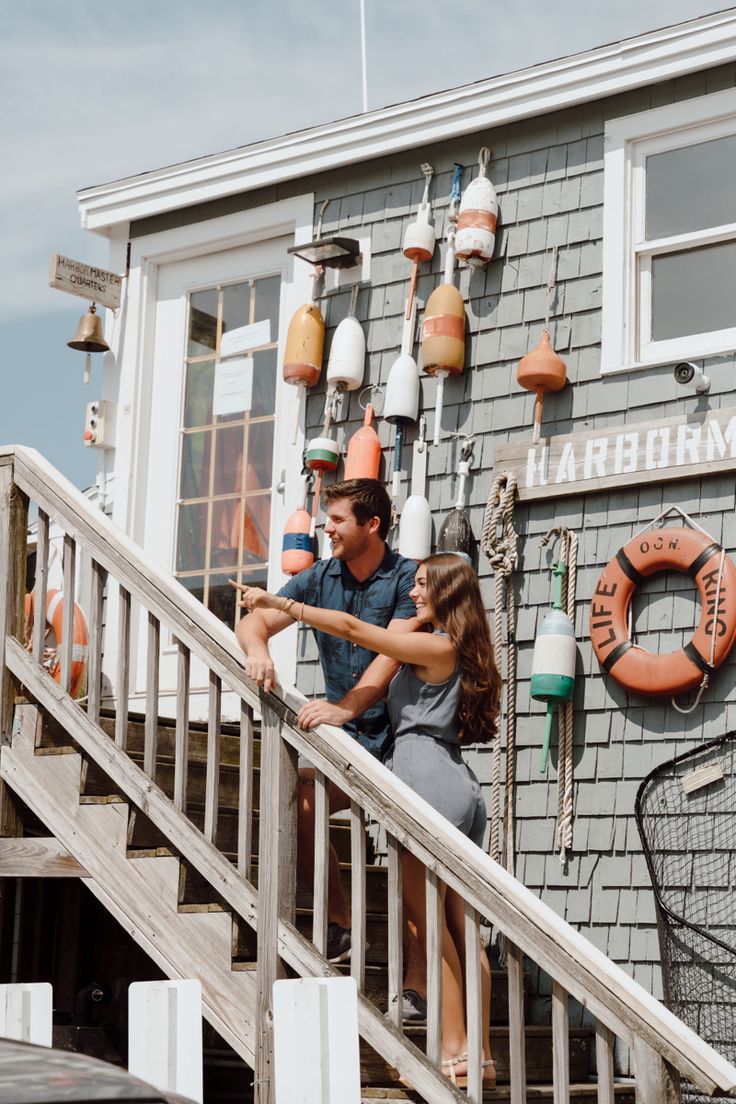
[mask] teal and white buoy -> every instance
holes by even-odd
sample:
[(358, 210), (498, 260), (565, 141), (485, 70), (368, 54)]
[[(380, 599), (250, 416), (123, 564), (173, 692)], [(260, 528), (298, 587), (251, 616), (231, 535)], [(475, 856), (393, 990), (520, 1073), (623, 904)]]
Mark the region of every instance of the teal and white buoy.
[(573, 694), (576, 659), (576, 644), (574, 628), (570, 619), (563, 609), (562, 592), (566, 566), (564, 560), (560, 559), (553, 570), (556, 580), (556, 593), (552, 610), (546, 615), (537, 635), (534, 648), (531, 681), (531, 698), (547, 703), (546, 726), (540, 768), (542, 774), (546, 771), (550, 745), (553, 717), (556, 706), (570, 700)]

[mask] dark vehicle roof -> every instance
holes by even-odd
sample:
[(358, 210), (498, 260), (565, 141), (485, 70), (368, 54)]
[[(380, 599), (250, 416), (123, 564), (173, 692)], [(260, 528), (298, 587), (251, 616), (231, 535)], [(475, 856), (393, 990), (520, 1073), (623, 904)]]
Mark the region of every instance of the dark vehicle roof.
[(123, 1069), (85, 1055), (8, 1040), (0, 1039), (0, 1104), (101, 1104), (105, 1102), (145, 1104), (185, 1104), (185, 1098), (177, 1094), (165, 1094), (134, 1077)]

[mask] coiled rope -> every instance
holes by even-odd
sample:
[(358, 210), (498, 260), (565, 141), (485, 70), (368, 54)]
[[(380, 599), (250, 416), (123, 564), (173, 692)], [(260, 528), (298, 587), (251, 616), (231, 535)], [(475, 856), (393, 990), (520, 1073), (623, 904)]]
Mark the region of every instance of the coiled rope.
[[(558, 800), (557, 823), (555, 841), (559, 850), (560, 864), (565, 864), (572, 845), (572, 830), (574, 813), (573, 798), (573, 728), (574, 706), (571, 700), (561, 704), (559, 712), (558, 759)], [(542, 548), (546, 546), (554, 536), (560, 536), (560, 557), (567, 566), (563, 584), (563, 607), (573, 626), (575, 626), (575, 608), (577, 577), (578, 536), (564, 525), (550, 529), (541, 541)]]
[[(515, 603), (511, 577), (518, 564), (518, 536), (513, 523), (513, 514), (517, 491), (516, 477), (511, 473), (501, 473), (494, 480), (485, 511), (480, 542), (483, 551), (489, 561), (495, 577), (493, 640), (496, 659), (503, 676), (503, 622), (505, 609), (506, 631), (506, 669), (504, 681), (505, 693), (502, 697), (506, 753), (506, 782), (504, 796), (504, 858), (506, 869), (514, 874), (514, 791), (516, 735), (516, 666)], [(493, 746), (490, 854), (495, 861), (501, 862), (500, 826), (501, 822), (501, 740), (498, 732)]]

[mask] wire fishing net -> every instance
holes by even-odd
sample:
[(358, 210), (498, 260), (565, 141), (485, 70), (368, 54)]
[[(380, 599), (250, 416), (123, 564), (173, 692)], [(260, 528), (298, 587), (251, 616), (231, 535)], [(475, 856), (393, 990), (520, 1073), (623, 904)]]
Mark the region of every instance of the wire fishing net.
[[(636, 798), (636, 817), (656, 898), (665, 1005), (732, 1063), (736, 1063), (736, 733), (730, 733), (662, 764), (643, 780)], [(707, 1096), (683, 1082), (683, 1100), (689, 1104), (726, 1099), (733, 1101), (735, 1096)]]

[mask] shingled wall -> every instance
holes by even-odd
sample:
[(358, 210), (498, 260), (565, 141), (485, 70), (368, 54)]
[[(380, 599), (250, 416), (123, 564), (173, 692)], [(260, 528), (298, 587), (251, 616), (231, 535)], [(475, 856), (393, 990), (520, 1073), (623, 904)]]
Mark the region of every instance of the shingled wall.
[[(329, 197), (323, 230), (371, 237), (371, 286), (361, 291), (356, 311), (367, 335), (366, 383), (384, 384), (401, 340), (402, 317), (411, 266), (400, 251), (405, 228), (413, 219), (424, 188), (419, 163), (429, 161), (437, 171), (430, 191), (439, 244), (430, 268), (422, 266), (417, 291), (422, 305), (442, 278), (445, 222), (454, 161), (464, 164), (463, 186), (474, 176), (479, 147), (493, 148), (490, 171), (501, 205), (495, 258), (485, 271), (460, 270), (459, 286), (466, 302), (468, 325), (465, 373), (446, 383), (442, 443), (429, 451), (428, 493), (437, 533), (445, 513), (454, 505), (458, 443), (452, 432), (473, 433), (476, 439), (468, 512), (477, 538), (493, 478), (496, 445), (530, 438), (533, 397), (517, 388), (516, 364), (538, 342), (545, 316), (545, 289), (553, 247), (558, 246), (557, 288), (551, 328), (554, 345), (566, 361), (570, 386), (544, 400), (544, 432), (557, 434), (681, 415), (704, 402), (675, 385), (670, 367), (603, 379), (600, 375), (604, 126), (607, 120), (735, 86), (736, 67), (731, 65), (520, 123), (140, 221), (131, 226), (131, 237), (201, 221), (308, 191), (315, 192), (315, 216)], [(652, 893), (632, 813), (637, 786), (652, 767), (693, 745), (736, 726), (736, 657), (725, 664), (695, 712), (683, 717), (668, 703), (631, 696), (601, 673), (588, 639), (588, 606), (599, 572), (625, 541), (672, 503), (683, 507), (732, 553), (736, 550), (735, 490), (733, 477), (713, 477), (519, 505), (515, 514), (520, 556), (515, 582), (519, 652), (516, 814), (517, 876), (648, 989), (660, 996), (659, 955)], [(570, 525), (580, 536), (576, 626), (579, 652), (575, 699), (575, 815), (572, 856), (563, 868), (553, 848), (557, 803), (555, 744), (547, 777), (538, 772), (544, 708), (528, 698), (534, 632), (552, 601), (550, 559), (540, 546), (541, 537), (554, 524)], [(689, 636), (698, 616), (690, 581), (670, 574), (641, 587), (636, 624), (639, 643), (659, 653), (673, 649)], [(714, 358), (706, 367), (713, 383), (706, 401), (713, 408), (734, 406), (734, 358)], [(298, 682), (305, 694), (321, 694), (323, 685), (311, 632), (300, 632)], [(349, 292), (340, 292), (326, 303), (327, 343), (348, 309)], [(356, 394), (346, 397), (341, 426), (346, 441), (363, 420)], [(308, 396), (308, 434), (317, 435), (323, 419), (324, 386)], [(422, 377), (422, 406), (432, 433), (436, 383)], [(468, 755), (488, 794), (490, 752), (482, 749)], [(481, 553), (478, 568), (486, 605), (493, 608), (493, 577)], [(378, 427), (387, 464), (394, 431), (379, 420)], [(532, 1009), (532, 1019), (548, 1014), (543, 995)]]
[[(498, 443), (530, 437), (533, 399), (516, 384), (516, 363), (539, 339), (545, 315), (545, 289), (553, 247), (558, 246), (557, 288), (551, 329), (554, 346), (566, 361), (570, 385), (544, 401), (544, 432), (560, 434), (684, 414), (700, 401), (674, 384), (671, 367), (605, 379), (600, 377), (604, 120), (735, 85), (733, 66), (600, 102), (338, 172), (318, 180), (315, 211), (329, 197), (324, 231), (372, 237), (371, 287), (360, 292), (357, 312), (367, 334), (367, 382), (384, 385), (400, 344), (403, 310), (411, 267), (400, 251), (405, 228), (413, 219), (424, 188), (419, 163), (427, 160), (436, 167), (431, 196), (439, 243), (430, 269), (422, 265), (417, 292), (422, 305), (442, 278), (445, 220), (454, 161), (464, 164), (463, 186), (473, 175), (480, 145), (493, 147), (490, 173), (500, 201), (500, 226), (494, 259), (485, 271), (460, 270), (459, 286), (467, 304), (468, 336), (465, 375), (446, 382), (441, 444), (429, 449), (428, 492), (436, 533), (456, 494), (457, 432), (475, 434), (475, 457), (469, 488), (469, 515), (477, 538), (494, 474), (494, 450)], [(632, 813), (638, 783), (657, 763), (736, 724), (736, 659), (726, 664), (694, 713), (682, 717), (669, 703), (632, 696), (602, 675), (587, 636), (589, 601), (600, 571), (620, 546), (668, 506), (677, 502), (729, 550), (736, 550), (734, 478), (716, 476), (517, 506), (520, 558), (515, 584), (519, 654), (516, 817), (517, 876), (655, 995), (661, 994), (653, 894)], [(563, 868), (553, 846), (557, 808), (556, 743), (547, 776), (538, 771), (544, 707), (529, 700), (529, 683), (534, 634), (552, 600), (551, 558), (539, 541), (554, 524), (568, 524), (580, 537), (576, 627), (579, 649), (575, 702), (575, 815), (572, 856)], [(683, 576), (659, 576), (641, 591), (636, 627), (640, 644), (658, 652), (671, 650), (689, 637), (698, 615), (691, 582)], [(717, 359), (706, 368), (713, 381), (708, 401), (713, 408), (733, 405), (734, 360)], [(299, 683), (304, 692), (319, 694), (323, 687), (311, 633), (301, 633)], [(327, 306), (328, 339), (348, 310), (349, 294), (331, 296)], [(324, 391), (308, 400), (308, 432), (315, 436), (322, 424)], [(422, 377), (422, 404), (432, 436), (435, 381)], [(346, 403), (345, 440), (357, 429), (362, 416), (355, 393)], [(493, 609), (493, 576), (481, 552), (478, 568), (486, 604)], [(471, 764), (485, 784), (490, 778), (490, 752), (470, 752)], [(389, 463), (393, 429), (380, 421), (377, 428)], [(543, 996), (532, 1011), (536, 1019), (545, 1015)]]

